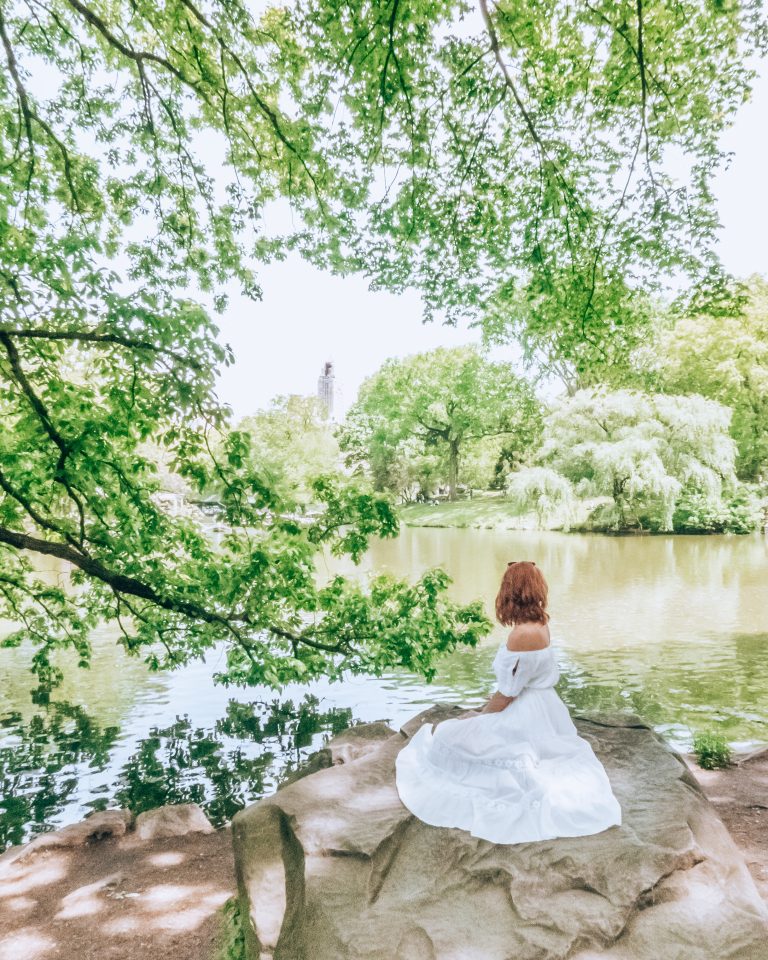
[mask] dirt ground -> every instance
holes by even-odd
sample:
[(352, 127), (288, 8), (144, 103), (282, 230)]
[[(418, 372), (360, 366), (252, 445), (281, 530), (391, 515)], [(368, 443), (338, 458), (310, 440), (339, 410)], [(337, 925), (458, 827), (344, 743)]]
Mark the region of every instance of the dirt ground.
[(692, 772), (715, 807), (743, 855), (759, 891), (764, 899), (768, 903), (768, 749), (726, 768), (710, 771), (701, 769), (691, 755), (685, 757)]
[(226, 828), (211, 834), (194, 833), (183, 837), (140, 843), (129, 835), (119, 840), (106, 840), (83, 847), (41, 851), (0, 876), (0, 960), (212, 960), (219, 937), (220, 907), (235, 891), (231, 833)]
[[(225, 828), (212, 834), (190, 834), (185, 837), (141, 843), (129, 834), (119, 841), (107, 840), (84, 847), (42, 851), (0, 875), (0, 960), (213, 960), (219, 936), (219, 908), (235, 892), (230, 831)], [(708, 771), (699, 768), (692, 757), (685, 758), (742, 851), (759, 890), (768, 903), (768, 752), (722, 770)]]

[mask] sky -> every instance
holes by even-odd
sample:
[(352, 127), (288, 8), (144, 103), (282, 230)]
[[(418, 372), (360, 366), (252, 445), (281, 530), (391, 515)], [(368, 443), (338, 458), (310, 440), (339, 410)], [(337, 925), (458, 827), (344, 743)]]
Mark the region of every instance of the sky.
[[(361, 382), (376, 371), (387, 357), (399, 357), (443, 346), (454, 346), (479, 341), (479, 332), (465, 326), (458, 328), (423, 323), (419, 295), (413, 292), (402, 295), (368, 291), (366, 279), (357, 276), (340, 278), (322, 272), (296, 257), (261, 268), (259, 275), (264, 297), (258, 304), (236, 295), (219, 323), (222, 339), (232, 345), (237, 363), (223, 371), (217, 388), (220, 399), (232, 407), (236, 419), (265, 407), (280, 394), (315, 395), (322, 364), (333, 361), (336, 374), (336, 414), (339, 418), (354, 401)], [(768, 153), (768, 66), (764, 62), (750, 102), (741, 108), (731, 129), (723, 136), (723, 147), (733, 154), (728, 167), (716, 178), (715, 191), (723, 227), (720, 236), (720, 254), (726, 269), (738, 276), (768, 272), (768, 177), (765, 172)], [(494, 359), (516, 360), (511, 347), (494, 352)]]

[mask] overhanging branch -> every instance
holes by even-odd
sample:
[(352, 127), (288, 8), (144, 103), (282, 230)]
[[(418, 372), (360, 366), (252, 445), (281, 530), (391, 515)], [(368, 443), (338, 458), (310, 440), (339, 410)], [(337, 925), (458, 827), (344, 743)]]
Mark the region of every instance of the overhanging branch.
[[(162, 609), (211, 624), (222, 626), (253, 660), (253, 651), (251, 645), (238, 628), (249, 621), (243, 617), (228, 618), (210, 610), (200, 604), (181, 598), (168, 597), (159, 593), (151, 586), (136, 578), (116, 572), (97, 559), (84, 554), (68, 544), (47, 540), (4, 527), (0, 527), (0, 542), (19, 550), (27, 550), (46, 556), (53, 556), (70, 563), (88, 575), (107, 585), (116, 593), (135, 597), (145, 600)], [(329, 645), (300, 633), (293, 633), (279, 626), (268, 626), (266, 630), (274, 635), (311, 648), (332, 653), (343, 653), (343, 646), (350, 652), (348, 645)]]
[(104, 333), (94, 330), (50, 330), (34, 328), (8, 328), (0, 327), (0, 334), (21, 339), (39, 339), (53, 341), (68, 341), (121, 346), (134, 350), (144, 350), (168, 356), (180, 364), (191, 367), (197, 370), (203, 370), (204, 366), (188, 356), (166, 349), (150, 341), (134, 338), (119, 334), (111, 333)]

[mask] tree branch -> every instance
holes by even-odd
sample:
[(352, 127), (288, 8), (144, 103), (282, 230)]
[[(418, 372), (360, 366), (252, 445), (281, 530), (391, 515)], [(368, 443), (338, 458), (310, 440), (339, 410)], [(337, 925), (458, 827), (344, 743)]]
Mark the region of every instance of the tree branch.
[[(71, 564), (90, 576), (109, 586), (117, 594), (123, 594), (145, 600), (162, 609), (211, 624), (216, 624), (225, 628), (254, 661), (252, 647), (242, 635), (237, 625), (248, 622), (246, 618), (228, 618), (212, 611), (193, 601), (165, 596), (159, 593), (151, 586), (136, 578), (113, 571), (99, 560), (82, 553), (70, 545), (42, 539), (4, 527), (0, 527), (0, 541), (18, 550), (28, 550), (43, 555), (56, 557)], [(265, 630), (277, 636), (320, 650), (337, 653), (343, 652), (343, 646), (326, 644), (300, 633), (292, 633), (280, 627), (271, 625)]]
[(29, 402), (48, 436), (60, 451), (55, 477), (56, 481), (62, 484), (78, 510), (80, 525), (80, 542), (82, 547), (86, 541), (85, 526), (85, 513), (82, 501), (64, 473), (66, 461), (71, 452), (71, 446), (54, 426), (46, 407), (37, 395), (21, 366), (18, 352), (15, 345), (7, 334), (0, 330), (0, 343), (4, 347), (9, 360), (13, 377)]
[(503, 59), (497, 33), (487, 5), (487, 0), (479, 0), (480, 7), (490, 40), (492, 50), (505, 82), (511, 91), (518, 109), (542, 159), (551, 165), (565, 193), (569, 194), (576, 207), (582, 215), (586, 214), (580, 202), (565, 178), (558, 164), (551, 158), (544, 142), (540, 136), (532, 118)]
[(4, 47), (10, 73), (16, 89), (21, 113), (23, 118), (25, 131), (30, 151), (30, 160), (26, 186), (26, 194), (28, 199), (35, 165), (35, 157), (34, 140), (32, 130), (32, 111), (29, 104), (28, 94), (21, 80), (15, 55), (5, 28), (5, 21), (0, 10), (0, 38)]
[(109, 333), (100, 333), (94, 330), (47, 330), (32, 328), (7, 328), (0, 326), (0, 336), (5, 335), (22, 339), (41, 339), (53, 341), (76, 341), (99, 344), (117, 345), (136, 350), (145, 350), (160, 354), (169, 356), (180, 364), (188, 366), (199, 371), (206, 369), (203, 365), (190, 357), (164, 348), (150, 341), (137, 339), (119, 334)]

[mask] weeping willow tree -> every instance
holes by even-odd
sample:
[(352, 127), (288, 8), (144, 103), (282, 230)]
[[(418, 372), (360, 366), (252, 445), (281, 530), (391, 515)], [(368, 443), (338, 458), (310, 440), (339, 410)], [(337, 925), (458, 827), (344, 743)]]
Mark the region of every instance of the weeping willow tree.
[(555, 407), (545, 419), (544, 441), (539, 452), (539, 460), (575, 486), (575, 493), (586, 497), (603, 496), (611, 498), (611, 509), (602, 521), (618, 530), (643, 526), (642, 516), (650, 516), (657, 530), (672, 531), (676, 506), (683, 496), (697, 496), (716, 504), (725, 496), (736, 493), (738, 486), (735, 470), (736, 445), (728, 433), (732, 410), (717, 402), (698, 396), (653, 395), (633, 390), (586, 389), (578, 392)]
[[(368, 587), (338, 578), (321, 588), (314, 580), (314, 557), (320, 548), (359, 557), (371, 535), (393, 535), (397, 524), (388, 503), (325, 478), (313, 487), (322, 512), (306, 524), (295, 520), (297, 508), (254, 465), (247, 435), (233, 430), (213, 391), (218, 369), (233, 360), (214, 323), (230, 283), (259, 298), (258, 265), (294, 249), (332, 271), (362, 271), (378, 287), (420, 289), (429, 314), (481, 319), (490, 336), (518, 335), (529, 351), (581, 377), (621, 358), (643, 334), (648, 283), (674, 271), (690, 277), (695, 295), (716, 294), (722, 280), (711, 244), (717, 224), (709, 188), (721, 157), (717, 138), (750, 86), (745, 57), (765, 40), (760, 5), (750, 3), (503, 3), (303, 2), (256, 12), (237, 0), (171, 0), (166, 4), (94, 0), (0, 0), (0, 550), (0, 615), (23, 625), (5, 643), (33, 639), (33, 666), (46, 683), (58, 679), (51, 650), (71, 645), (87, 665), (90, 630), (100, 620), (118, 623), (126, 649), (144, 652), (153, 666), (174, 666), (222, 642), (228, 650), (223, 681), (277, 684), (318, 675), (405, 665), (431, 675), (435, 656), (458, 642), (473, 643), (488, 626), (477, 605), (456, 606), (445, 600), (446, 577), (432, 572), (413, 585), (380, 578)], [(187, 486), (220, 491), (227, 533), (215, 546), (190, 519), (168, 516), (158, 502), (157, 466), (147, 449), (158, 448)], [(58, 557), (71, 573), (55, 586), (35, 574), (34, 556)], [(285, 236), (267, 232), (265, 217), (276, 206), (293, 212)], [(677, 183), (662, 164), (670, 151), (680, 154), (685, 173)]]

